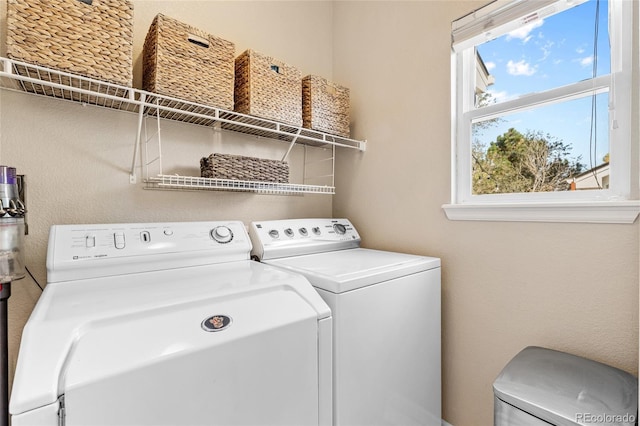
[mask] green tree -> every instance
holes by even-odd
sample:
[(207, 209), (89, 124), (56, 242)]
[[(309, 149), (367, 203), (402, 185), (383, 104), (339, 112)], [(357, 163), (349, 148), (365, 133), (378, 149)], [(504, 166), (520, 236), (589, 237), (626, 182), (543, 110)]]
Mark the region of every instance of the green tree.
[(567, 180), (582, 170), (583, 166), (579, 162), (580, 158), (574, 161), (570, 161), (571, 146), (556, 138), (538, 131), (528, 131), (525, 135), (511, 128), (487, 147), (478, 142), (474, 143), (472, 150), (474, 164), (472, 180), (474, 194), (510, 193), (519, 192), (543, 192), (569, 190), (569, 185)]

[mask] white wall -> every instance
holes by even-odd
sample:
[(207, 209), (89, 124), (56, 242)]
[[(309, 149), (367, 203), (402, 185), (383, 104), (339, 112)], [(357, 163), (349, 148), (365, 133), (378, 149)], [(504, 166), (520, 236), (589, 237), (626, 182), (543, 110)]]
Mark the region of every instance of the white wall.
[[(334, 216), (349, 216), (363, 236), (366, 247), (397, 250), (443, 258), (443, 418), (454, 426), (484, 426), (492, 424), (492, 383), (502, 368), (524, 346), (539, 345), (570, 352), (610, 364), (636, 374), (638, 369), (638, 293), (639, 225), (613, 225), (473, 222), (447, 220), (440, 206), (450, 201), (451, 151), (450, 112), (450, 22), (487, 2), (471, 1), (387, 1), (375, 2), (341, 1), (334, 5), (334, 78), (351, 88), (354, 134), (369, 140), (365, 155), (348, 152), (338, 157), (337, 193), (334, 199)], [(638, 131), (633, 136), (638, 160)], [(634, 91), (636, 109), (640, 91)]]
[[(332, 212), (332, 197), (328, 195), (280, 196), (224, 192), (147, 191), (141, 184), (129, 185), (129, 170), (133, 157), (137, 120), (136, 115), (54, 100), (16, 92), (0, 91), (0, 164), (13, 166), (28, 178), (27, 201), (29, 233), (25, 240), (26, 264), (41, 284), (46, 283), (45, 261), (49, 227), (53, 224), (81, 223), (217, 220), (234, 219), (245, 221), (292, 217), (330, 217)], [(134, 87), (140, 87), (142, 46), (148, 27), (156, 13), (160, 12), (236, 43), (236, 55), (251, 48), (298, 67), (304, 75), (311, 73), (332, 78), (332, 2), (194, 1), (134, 1)], [(286, 143), (226, 134), (220, 140), (211, 129), (169, 123), (162, 125), (163, 154), (165, 173), (189, 173), (199, 177), (199, 159), (219, 148), (224, 152), (280, 159), (288, 147)], [(13, 295), (9, 301), (10, 321), (10, 362), (12, 370), (16, 359), (21, 330), (39, 295), (37, 287), (27, 278), (13, 284)], [(302, 149), (295, 149), (290, 162), (295, 176), (301, 174)], [(0, 23), (4, 37), (6, 1), (2, 1)]]

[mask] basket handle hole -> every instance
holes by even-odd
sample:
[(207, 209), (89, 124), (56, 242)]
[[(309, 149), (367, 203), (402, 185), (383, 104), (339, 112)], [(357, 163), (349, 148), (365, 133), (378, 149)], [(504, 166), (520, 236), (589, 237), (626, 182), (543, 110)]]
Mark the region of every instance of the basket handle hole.
[(188, 40), (189, 42), (201, 47), (205, 48), (209, 48), (210, 44), (208, 40), (202, 38), (194, 35), (193, 34), (189, 34), (188, 36)]
[(335, 95), (337, 91), (335, 87), (333, 86), (328, 85), (327, 87), (326, 85), (326, 93), (331, 95)]
[(278, 74), (282, 73), (280, 71), (280, 66), (273, 64), (271, 66), (270, 64), (270, 69), (276, 73)]
[(79, 2), (84, 3), (88, 5), (92, 5), (93, 0), (78, 0)]

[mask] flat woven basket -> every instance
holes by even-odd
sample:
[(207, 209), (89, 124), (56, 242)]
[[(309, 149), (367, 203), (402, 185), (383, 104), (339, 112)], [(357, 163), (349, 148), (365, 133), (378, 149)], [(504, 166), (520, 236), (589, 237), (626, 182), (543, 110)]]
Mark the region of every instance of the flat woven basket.
[(159, 13), (154, 19), (148, 31), (143, 48), (143, 89), (152, 92), (232, 111), (233, 107), (235, 45), (231, 42), (209, 34), (201, 30)]
[(8, 0), (7, 19), (7, 56), (12, 59), (53, 69), (130, 87), (132, 86), (133, 6), (129, 0)]
[(302, 82), (303, 98), (303, 127), (349, 138), (350, 134), (350, 127), (349, 108), (350, 104), (349, 89), (331, 82), (324, 78), (317, 76), (310, 75), (303, 78)]
[(289, 167), (287, 162), (244, 156), (215, 153), (207, 157), (203, 157), (200, 161), (201, 177), (223, 179), (280, 183), (289, 183)]
[(296, 126), (302, 126), (302, 101), (301, 72), (296, 68), (270, 57), (249, 49), (237, 57), (235, 61), (235, 111)]

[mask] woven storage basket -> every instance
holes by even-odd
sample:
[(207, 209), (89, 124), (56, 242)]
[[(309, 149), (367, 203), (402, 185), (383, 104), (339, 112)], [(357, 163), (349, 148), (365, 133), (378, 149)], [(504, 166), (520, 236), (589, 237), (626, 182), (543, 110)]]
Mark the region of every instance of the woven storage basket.
[(143, 49), (143, 86), (144, 90), (224, 109), (231, 110), (233, 106), (235, 44), (161, 14), (158, 14), (153, 21), (146, 36)]
[(350, 137), (349, 104), (349, 89), (345, 87), (329, 82), (327, 79), (317, 76), (310, 75), (303, 78), (302, 82), (303, 98), (303, 127), (328, 133), (344, 137)]
[(250, 181), (256, 181), (280, 183), (288, 183), (289, 179), (289, 167), (287, 163), (282, 161), (263, 159), (252, 157), (214, 153), (208, 157), (204, 157), (200, 160), (201, 172), (201, 177), (223, 179)]
[(252, 50), (247, 50), (235, 59), (235, 111), (277, 121), (296, 126), (302, 126), (302, 101), (301, 74), (298, 69), (275, 59)]
[(131, 1), (125, 0), (8, 0), (7, 21), (7, 54), (9, 58), (58, 70), (130, 87), (132, 86), (132, 71), (133, 7)]

